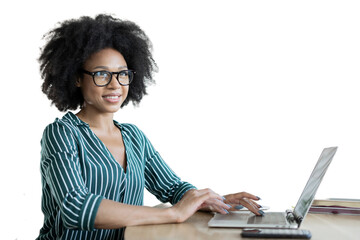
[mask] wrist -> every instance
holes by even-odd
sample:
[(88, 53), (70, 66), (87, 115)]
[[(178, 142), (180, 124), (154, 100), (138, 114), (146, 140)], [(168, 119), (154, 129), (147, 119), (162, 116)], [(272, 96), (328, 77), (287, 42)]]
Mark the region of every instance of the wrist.
[(182, 199), (186, 196), (190, 194), (192, 192), (197, 191), (197, 189), (193, 188), (188, 190), (187, 190), (183, 195), (181, 199)]
[(172, 207), (165, 209), (166, 213), (166, 214), (170, 220), (171, 222), (176, 223), (180, 223), (182, 222), (175, 206), (172, 206)]

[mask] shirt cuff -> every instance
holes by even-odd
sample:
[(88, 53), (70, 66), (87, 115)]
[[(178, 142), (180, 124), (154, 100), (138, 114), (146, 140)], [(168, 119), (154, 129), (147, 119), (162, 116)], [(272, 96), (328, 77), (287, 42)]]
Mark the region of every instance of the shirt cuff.
[(190, 190), (193, 189), (197, 189), (196, 187), (191, 184), (187, 182), (183, 182), (176, 191), (173, 198), (171, 202), (173, 205), (180, 201), (185, 193)]
[(99, 206), (104, 197), (90, 193), (86, 196), (86, 197), (81, 209), (80, 214), (79, 224), (79, 228), (85, 230), (94, 230), (94, 226), (95, 220)]

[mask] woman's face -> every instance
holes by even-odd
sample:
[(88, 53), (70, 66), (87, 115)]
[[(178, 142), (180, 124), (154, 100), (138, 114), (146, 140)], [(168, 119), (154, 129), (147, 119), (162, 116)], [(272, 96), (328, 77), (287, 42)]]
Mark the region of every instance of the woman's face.
[[(122, 104), (125, 100), (128, 94), (129, 86), (124, 86), (120, 85), (116, 78), (116, 74), (113, 74), (111, 82), (107, 85), (102, 87), (96, 86), (91, 75), (83, 74), (83, 78), (79, 79), (77, 86), (81, 88), (84, 100), (84, 104), (83, 109), (90, 110), (100, 113), (113, 113), (119, 110)], [(121, 53), (114, 49), (106, 48), (90, 56), (85, 63), (83, 69), (90, 72), (102, 71), (105, 70), (111, 72), (118, 72), (122, 70), (127, 70), (127, 65), (125, 60)]]

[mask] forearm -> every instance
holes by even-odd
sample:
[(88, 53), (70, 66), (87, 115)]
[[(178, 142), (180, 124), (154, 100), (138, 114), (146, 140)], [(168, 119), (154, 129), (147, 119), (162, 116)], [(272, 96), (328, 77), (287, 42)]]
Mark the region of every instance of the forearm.
[(128, 226), (142, 225), (155, 224), (159, 224), (166, 223), (177, 222), (176, 217), (171, 208), (162, 209), (143, 206), (137, 206), (124, 204), (109, 200), (103, 199), (99, 207), (95, 220), (94, 228), (105, 229), (115, 229)]

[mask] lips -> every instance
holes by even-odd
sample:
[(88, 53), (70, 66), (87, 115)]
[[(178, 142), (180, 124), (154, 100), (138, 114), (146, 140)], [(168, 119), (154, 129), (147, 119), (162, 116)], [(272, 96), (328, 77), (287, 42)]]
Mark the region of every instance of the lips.
[(105, 100), (109, 102), (114, 103), (118, 102), (120, 100), (121, 96), (120, 94), (107, 94), (109, 95), (104, 95), (103, 97)]

